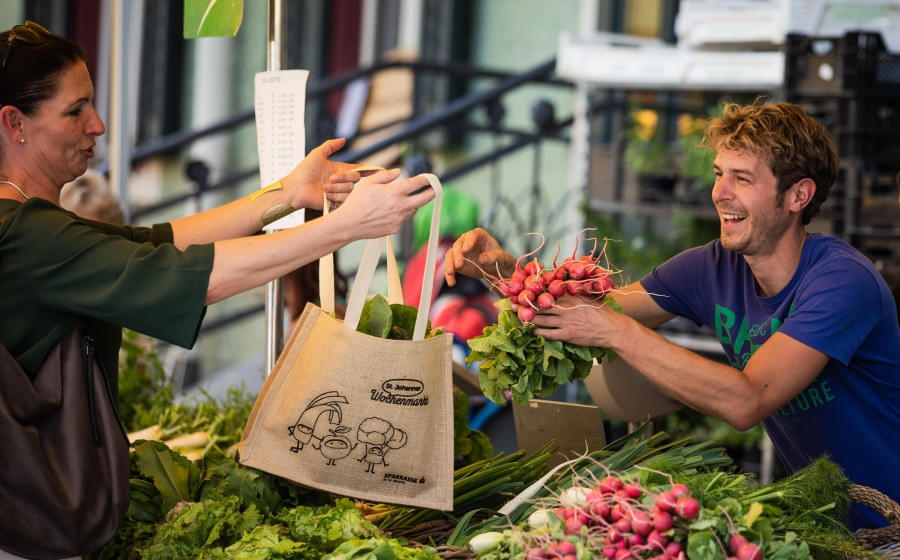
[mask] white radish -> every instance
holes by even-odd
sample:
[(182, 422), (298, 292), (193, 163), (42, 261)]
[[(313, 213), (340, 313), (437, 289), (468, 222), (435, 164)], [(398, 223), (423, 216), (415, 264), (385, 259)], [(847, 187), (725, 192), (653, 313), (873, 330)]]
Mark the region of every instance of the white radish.
[(490, 531), (481, 534), (475, 535), (468, 543), (471, 548), (477, 555), (497, 548), (502, 541), (504, 537), (502, 533), (494, 531)]
[(140, 440), (161, 440), (163, 432), (160, 426), (156, 424), (140, 430), (127, 434), (127, 437), (130, 443)]
[(198, 431), (192, 433), (186, 434), (164, 441), (165, 444), (171, 449), (198, 448), (204, 447), (208, 444), (210, 439), (208, 433), (204, 431)]

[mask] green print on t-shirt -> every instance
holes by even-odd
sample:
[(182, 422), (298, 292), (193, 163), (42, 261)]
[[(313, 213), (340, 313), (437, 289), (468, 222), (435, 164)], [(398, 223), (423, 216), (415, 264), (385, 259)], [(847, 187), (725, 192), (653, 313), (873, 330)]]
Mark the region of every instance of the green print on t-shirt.
[(776, 332), (783, 322), (774, 316), (759, 325), (749, 326), (747, 316), (743, 317), (737, 329), (733, 329), (737, 321), (736, 313), (727, 307), (717, 304), (715, 315), (715, 332), (721, 344), (731, 348), (730, 361), (735, 368), (742, 369), (752, 355), (772, 333)]
[(810, 409), (822, 406), (835, 399), (827, 380), (822, 380), (809, 386), (788, 403), (778, 410), (778, 414), (782, 416), (791, 416), (795, 414), (806, 412)]
[[(737, 321), (736, 313), (728, 307), (717, 304), (715, 316), (715, 332), (722, 345), (731, 348), (729, 359), (733, 366), (739, 369), (743, 369), (750, 357), (770, 336), (780, 328), (782, 321), (776, 317), (772, 317), (758, 325), (749, 326), (746, 316), (742, 318), (740, 324), (735, 328)], [(814, 382), (778, 411), (780, 416), (789, 416), (805, 412), (812, 408), (817, 408), (835, 399), (827, 380)], [(794, 310), (793, 304), (789, 311), (789, 316)]]

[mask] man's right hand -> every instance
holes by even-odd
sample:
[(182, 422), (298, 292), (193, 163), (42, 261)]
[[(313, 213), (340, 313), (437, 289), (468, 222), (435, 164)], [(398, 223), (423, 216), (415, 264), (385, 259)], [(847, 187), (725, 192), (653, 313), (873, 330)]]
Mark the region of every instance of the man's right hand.
[(501, 274), (505, 277), (511, 275), (515, 266), (515, 259), (508, 253), (502, 249), (497, 241), (482, 228), (476, 228), (465, 233), (459, 237), (445, 255), (445, 278), (449, 286), (455, 286), (457, 272), (467, 276), (479, 278), (486, 272), (496, 275), (498, 266)]

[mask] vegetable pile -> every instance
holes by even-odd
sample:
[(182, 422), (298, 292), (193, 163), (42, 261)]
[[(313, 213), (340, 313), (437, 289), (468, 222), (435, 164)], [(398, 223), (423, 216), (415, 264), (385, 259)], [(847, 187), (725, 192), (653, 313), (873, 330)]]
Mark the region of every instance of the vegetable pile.
[(680, 559), (703, 560), (807, 560), (811, 558), (862, 558), (867, 554), (853, 539), (843, 522), (846, 511), (846, 481), (839, 467), (823, 458), (788, 478), (769, 486), (757, 486), (746, 475), (717, 472), (669, 475), (657, 470), (638, 467), (619, 472), (608, 471), (600, 478), (573, 478), (573, 484), (539, 500), (527, 519), (503, 530), (494, 527), (471, 538), (468, 546), (485, 560), (556, 558), (570, 560), (587, 558), (676, 560)]

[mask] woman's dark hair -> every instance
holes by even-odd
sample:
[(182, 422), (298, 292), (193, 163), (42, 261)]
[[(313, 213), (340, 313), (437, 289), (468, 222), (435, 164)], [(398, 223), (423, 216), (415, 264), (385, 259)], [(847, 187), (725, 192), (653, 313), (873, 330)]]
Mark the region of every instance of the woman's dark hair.
[[(85, 57), (82, 49), (75, 43), (52, 33), (31, 21), (0, 33), (0, 61), (5, 60), (5, 64), (0, 73), (0, 106), (7, 105), (14, 106), (27, 115), (33, 114), (40, 103), (56, 94), (59, 75), (72, 64), (83, 61)], [(16, 33), (11, 42), (10, 33)]]

